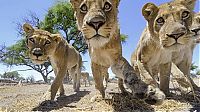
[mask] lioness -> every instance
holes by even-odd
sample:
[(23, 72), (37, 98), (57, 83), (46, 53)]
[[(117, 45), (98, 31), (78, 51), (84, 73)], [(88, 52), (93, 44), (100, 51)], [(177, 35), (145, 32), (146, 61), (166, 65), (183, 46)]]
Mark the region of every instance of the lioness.
[(192, 59), (193, 51), (195, 47), (196, 44), (199, 43), (199, 38), (198, 34), (200, 29), (199, 30), (200, 26), (199, 19), (199, 14), (195, 14), (195, 15), (192, 21), (192, 26), (190, 27), (191, 31), (192, 33), (193, 31), (193, 35), (190, 37), (188, 38), (192, 41), (188, 43), (184, 46), (180, 48), (182, 50), (178, 51), (174, 51), (172, 56), (173, 61), (177, 66), (189, 80), (191, 84), (191, 85), (195, 91), (199, 91), (200, 89), (194, 82), (191, 78), (190, 75), (190, 70), (192, 63)]
[(154, 103), (161, 102), (164, 100), (165, 96), (159, 89), (152, 86), (148, 85), (142, 81), (136, 74), (132, 67), (128, 62), (122, 55), (122, 50), (117, 17), (118, 10), (119, 0), (69, 0), (72, 4), (75, 11), (75, 15), (77, 20), (77, 24), (80, 31), (81, 30), (86, 40), (89, 47), (89, 53), (91, 60), (92, 71), (95, 82), (95, 87), (100, 93), (103, 98), (105, 98), (105, 89), (103, 85), (103, 74), (107, 72), (110, 66), (112, 70), (116, 75), (116, 76), (124, 80), (126, 86), (132, 90), (133, 94), (139, 98), (143, 99), (145, 98), (150, 99), (154, 101)]
[(192, 26), (191, 27), (191, 31), (195, 33), (194, 34), (193, 36), (195, 37), (193, 37), (195, 40), (195, 45), (198, 43), (200, 43), (200, 12), (198, 13), (196, 13), (194, 17)]
[(81, 72), (81, 77), (83, 80), (85, 84), (85, 88), (86, 86), (87, 81), (89, 86), (91, 85), (89, 77), (89, 73), (87, 72)]
[(50, 59), (54, 72), (56, 76), (50, 88), (44, 96), (45, 101), (46, 100), (54, 100), (54, 99), (59, 87), (60, 95), (64, 95), (64, 90), (62, 81), (67, 71), (68, 70), (70, 74), (73, 78), (73, 85), (74, 91), (79, 91), (80, 83), (80, 75), (81, 69), (82, 59), (79, 53), (75, 48), (68, 44), (60, 34), (52, 34), (46, 31), (38, 29), (34, 29), (32, 26), (27, 23), (23, 24), (23, 28), (26, 34), (26, 44), (28, 48), (28, 52), (29, 56), (32, 61), (33, 62), (37, 64), (41, 64)]
[(160, 76), (160, 89), (165, 92), (164, 93), (168, 95), (169, 93), (169, 83), (171, 68), (171, 64), (174, 59), (183, 59), (183, 57), (172, 57), (174, 56), (174, 52), (181, 52), (181, 54), (183, 49), (184, 51), (184, 47), (189, 45), (194, 42), (191, 38), (191, 33), (188, 28), (192, 25), (193, 7), (194, 9), (195, 0), (176, 0), (171, 2), (162, 4), (163, 5), (157, 6), (153, 3), (149, 3), (145, 4), (142, 10), (142, 13), (145, 19), (147, 20), (148, 24), (146, 28), (144, 30), (142, 34), (138, 45), (135, 52), (132, 54), (131, 61), (132, 65), (136, 65), (136, 61), (142, 62), (143, 66), (144, 66), (151, 76), (143, 76), (152, 79), (148, 77), (153, 77), (152, 82), (150, 82), (154, 85), (157, 83), (154, 77), (156, 77), (159, 72)]

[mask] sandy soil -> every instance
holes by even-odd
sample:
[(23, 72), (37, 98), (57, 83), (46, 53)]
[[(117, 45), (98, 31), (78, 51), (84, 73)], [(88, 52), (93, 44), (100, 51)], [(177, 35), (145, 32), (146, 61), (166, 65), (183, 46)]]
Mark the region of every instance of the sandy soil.
[(99, 101), (92, 102), (90, 101), (91, 97), (95, 95), (95, 90), (94, 85), (86, 87), (82, 86), (80, 90), (81, 91), (77, 93), (73, 92), (72, 85), (66, 85), (65, 83), (65, 92), (66, 96), (60, 97), (56, 96), (56, 106), (50, 106), (46, 107), (41, 104), (39, 104), (40, 99), (42, 96), (50, 86), (50, 85), (45, 84), (41, 84), (17, 86), (0, 86), (0, 112), (3, 111), (34, 111), (32, 110), (59, 112), (59, 111), (72, 112), (87, 111), (98, 112), (117, 111), (122, 112), (120, 111), (128, 112), (133, 111), (131, 112), (140, 111), (162, 111), (160, 112), (167, 111), (196, 111), (194, 110), (200, 111), (200, 108), (197, 106), (200, 106), (200, 103), (197, 103), (190, 99), (192, 97), (188, 96), (180, 96), (173, 96), (167, 99), (166, 100), (162, 105), (158, 106), (152, 106), (147, 104), (142, 101), (139, 101), (135, 99), (130, 96), (120, 94), (120, 90), (118, 88), (116, 83), (109, 83), (108, 86), (106, 93), (108, 99), (107, 100)]

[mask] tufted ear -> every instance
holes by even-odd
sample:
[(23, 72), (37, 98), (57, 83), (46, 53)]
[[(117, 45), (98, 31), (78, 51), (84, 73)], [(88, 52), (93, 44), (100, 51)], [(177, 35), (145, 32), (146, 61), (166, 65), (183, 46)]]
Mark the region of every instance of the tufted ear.
[(51, 34), (50, 37), (55, 41), (58, 43), (61, 41), (62, 36), (59, 34)]
[(30, 24), (26, 23), (23, 25), (23, 30), (25, 31), (26, 35), (32, 35), (34, 31), (34, 29)]
[(116, 0), (117, 2), (117, 8), (119, 6), (120, 0)]
[(79, 8), (79, 4), (80, 5), (82, 0), (70, 0), (70, 2), (72, 5), (74, 9)]
[(175, 3), (179, 3), (185, 6), (190, 10), (194, 10), (195, 5), (197, 0), (175, 0)]
[(151, 35), (154, 36), (152, 35), (156, 36), (156, 33), (154, 31), (154, 26), (153, 28), (154, 24), (154, 20), (157, 16), (159, 9), (155, 4), (151, 3), (148, 3), (144, 5), (142, 9), (142, 13), (144, 17), (148, 22), (148, 29)]
[(142, 9), (142, 13), (144, 17), (147, 21), (149, 21), (153, 19), (155, 19), (155, 18), (157, 15), (159, 10), (157, 6), (155, 4), (151, 3), (148, 3), (144, 5)]

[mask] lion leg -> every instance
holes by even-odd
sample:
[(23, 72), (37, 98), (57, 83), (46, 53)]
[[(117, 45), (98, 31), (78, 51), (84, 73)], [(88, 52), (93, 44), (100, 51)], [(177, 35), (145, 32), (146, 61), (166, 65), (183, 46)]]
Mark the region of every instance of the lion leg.
[(123, 94), (126, 94), (127, 92), (125, 88), (124, 89), (123, 80), (124, 79), (118, 78), (118, 84), (119, 88)]
[[(77, 74), (76, 79), (76, 91), (79, 91), (80, 90), (80, 86), (81, 72), (81, 66), (78, 65), (76, 68), (76, 76)], [(86, 82), (86, 81), (85, 80), (85, 82)]]
[(168, 64), (164, 64), (160, 65), (160, 89), (167, 95), (169, 95), (170, 91), (169, 93), (169, 85), (170, 79), (171, 67), (171, 63), (166, 63)]
[(178, 68), (182, 71), (185, 76), (190, 82), (189, 82), (195, 91), (200, 91), (200, 87), (197, 86), (190, 76), (190, 70), (191, 64), (189, 64), (185, 61), (181, 62), (183, 63), (178, 64)]
[(85, 86), (86, 88), (87, 81), (88, 80), (84, 79)]
[(178, 86), (177, 86), (179, 89), (180, 90), (183, 92), (184, 92), (190, 87), (191, 87), (190, 81), (189, 83), (187, 76), (186, 78), (185, 76), (181, 70), (173, 63), (172, 64), (171, 71), (172, 77), (172, 81), (178, 84)]
[[(64, 90), (62, 82), (64, 78), (66, 71), (58, 71), (54, 81), (53, 82), (50, 88), (50, 89), (47, 94), (44, 95), (46, 96), (44, 96), (46, 100), (54, 100), (56, 94), (59, 88), (59, 87), (63, 89), (63, 94), (64, 92)], [(49, 91), (51, 95), (50, 94), (50, 99), (49, 96)]]
[(95, 87), (100, 93), (103, 99), (104, 97), (105, 99), (105, 89), (103, 83), (103, 73), (104, 73), (108, 72), (103, 70), (106, 70), (105, 67), (102, 66), (92, 62), (92, 72), (95, 83)]
[(132, 66), (130, 65), (126, 59), (122, 57), (121, 59), (120, 57), (120, 61), (119, 59), (115, 64), (111, 66), (111, 68), (113, 72), (114, 73), (115, 73), (117, 77), (123, 79), (125, 84), (126, 84), (127, 87), (131, 89), (131, 90), (134, 94), (135, 95), (142, 99), (146, 98), (145, 97), (145, 95), (147, 91), (148, 85), (141, 81), (140, 77), (136, 75), (135, 71), (134, 71)]
[[(65, 94), (64, 92), (64, 89), (63, 82), (62, 82), (59, 88), (60, 97), (61, 96)], [(57, 70), (58, 69), (54, 68), (54, 73), (56, 77), (57, 71)]]
[(151, 85), (149, 85), (142, 81), (138, 75), (137, 74), (139, 73), (135, 73), (134, 69), (133, 68), (128, 62), (125, 58), (122, 57), (118, 62), (111, 66), (112, 71), (120, 78), (124, 80), (124, 82), (128, 88), (130, 88), (134, 95), (138, 98), (143, 99), (147, 99), (144, 101), (150, 104), (154, 104), (157, 105), (162, 104), (165, 98), (165, 94), (158, 88)]
[(62, 83), (59, 88), (60, 96), (63, 96), (65, 94), (64, 91), (64, 87), (63, 83)]
[(89, 73), (87, 77), (87, 78), (89, 86), (91, 85), (90, 80)]
[[(106, 83), (105, 87), (107, 88), (109, 77), (109, 76), (108, 72), (104, 74), (104, 78)], [(107, 69), (107, 71), (108, 71), (108, 70)]]
[(74, 92), (77, 92), (77, 74), (74, 72), (76, 72), (75, 67), (74, 67), (70, 69), (69, 72), (72, 77), (73, 82), (73, 86)]

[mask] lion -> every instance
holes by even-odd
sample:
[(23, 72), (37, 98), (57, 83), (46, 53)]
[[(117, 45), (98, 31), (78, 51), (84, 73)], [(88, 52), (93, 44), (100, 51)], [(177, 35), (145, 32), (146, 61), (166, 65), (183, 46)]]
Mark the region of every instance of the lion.
[(43, 96), (44, 99), (48, 101), (48, 100), (53, 101), (58, 90), (59, 88), (60, 96), (65, 94), (64, 93), (64, 89), (63, 84), (62, 82), (67, 71), (69, 71), (69, 72), (73, 79), (73, 88), (75, 92), (79, 91), (80, 85), (80, 81), (82, 60), (81, 56), (77, 50), (72, 46), (67, 43), (63, 37), (59, 34), (52, 34), (47, 31), (46, 31), (39, 29), (34, 29), (30, 24), (26, 23), (22, 26), (26, 34), (26, 45), (28, 49), (28, 52), (29, 56), (33, 63), (39, 64), (43, 64), (46, 61), (50, 60), (52, 66), (56, 77), (47, 93)]
[[(177, 53), (184, 54), (183, 52), (186, 48), (188, 46), (193, 43), (193, 39), (191, 37), (192, 34), (189, 29), (192, 25), (193, 11), (194, 5), (196, 1), (194, 0), (176, 0), (171, 2), (165, 3), (159, 6), (152, 3), (148, 3), (144, 5), (142, 9), (142, 13), (148, 24), (144, 30), (141, 36), (138, 44), (135, 51), (133, 53), (131, 58), (131, 62), (134, 67), (137, 66), (137, 62), (141, 62), (144, 67), (149, 72), (142, 77), (148, 77), (149, 81), (148, 82), (153, 85), (158, 85), (157, 80), (154, 78), (159, 76), (159, 82), (160, 80), (159, 86), (162, 91), (167, 95), (169, 95), (169, 84), (172, 62), (174, 62), (177, 66), (176, 59), (184, 60), (187, 57), (184, 58), (180, 56), (177, 57), (173, 54)], [(183, 73), (184, 71), (178, 66)]]
[[(199, 91), (200, 90), (199, 88), (190, 77), (189, 74), (190, 67), (192, 62), (191, 63), (191, 58), (193, 57), (189, 57), (193, 55), (193, 51), (195, 47), (200, 41), (200, 13), (196, 13), (194, 16), (193, 20), (192, 25), (190, 28), (191, 32), (193, 32), (193, 36), (192, 36), (194, 43), (192, 44), (189, 45), (191, 46), (185, 47), (188, 49), (184, 50), (186, 55), (186, 58), (183, 59), (185, 60), (189, 58), (190, 60), (188, 64), (190, 65), (186, 66), (188, 67), (182, 68), (187, 70), (186, 74), (180, 70), (179, 69), (175, 64), (171, 65), (174, 67), (172, 67), (172, 71), (173, 79), (180, 85), (182, 86), (180, 87), (188, 88), (192, 89), (196, 91)], [(187, 79), (184, 78), (187, 77)]]
[(117, 15), (118, 11), (119, 0), (70, 0), (75, 12), (75, 16), (77, 20), (78, 29), (82, 32), (84, 37), (87, 42), (89, 49), (89, 54), (91, 59), (91, 63), (92, 73), (94, 78), (95, 84), (95, 88), (100, 92), (96, 94), (98, 97), (100, 93), (100, 95), (104, 100), (105, 96), (105, 89), (103, 83), (103, 74), (107, 73), (109, 67), (111, 67), (113, 73), (122, 80), (135, 96), (141, 99), (151, 99), (155, 103), (162, 102), (165, 98), (164, 93), (157, 88), (147, 84), (143, 82), (128, 62), (122, 55), (122, 49), (120, 37), (120, 33), (118, 25)]
[(89, 77), (89, 73), (87, 72), (81, 72), (81, 77), (83, 80), (85, 84), (85, 88), (86, 86), (87, 81), (89, 86), (91, 85)]
[(194, 34), (193, 36), (195, 40), (195, 45), (199, 43), (200, 43), (200, 11), (198, 14), (197, 12), (194, 16), (193, 23), (190, 29)]

